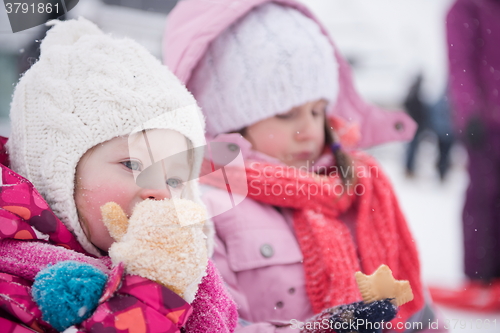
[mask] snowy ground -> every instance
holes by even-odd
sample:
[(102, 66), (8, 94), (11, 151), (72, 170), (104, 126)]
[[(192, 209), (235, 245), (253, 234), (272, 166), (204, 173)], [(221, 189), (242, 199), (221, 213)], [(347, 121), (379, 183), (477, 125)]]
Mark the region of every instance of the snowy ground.
[[(434, 168), (437, 151), (432, 141), (424, 141), (420, 148), (417, 163), (417, 175), (412, 180), (406, 177), (403, 166), (405, 144), (389, 144), (369, 150), (381, 163), (385, 171), (391, 178), (418, 245), (421, 258), (423, 279), (428, 284), (453, 287), (459, 285), (463, 278), (462, 267), (462, 253), (461, 212), (464, 195), (468, 181), (466, 170), (466, 153), (460, 146), (455, 146), (452, 154), (453, 166), (445, 182), (441, 183)], [(500, 313), (487, 314), (481, 313), (458, 311), (454, 309), (439, 307), (444, 320), (449, 320), (450, 332), (462, 333), (477, 332), (487, 333), (500, 332)]]

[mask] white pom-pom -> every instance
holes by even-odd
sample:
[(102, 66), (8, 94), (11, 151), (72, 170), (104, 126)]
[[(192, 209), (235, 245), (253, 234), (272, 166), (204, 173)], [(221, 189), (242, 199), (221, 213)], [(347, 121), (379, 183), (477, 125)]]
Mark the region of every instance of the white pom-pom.
[(76, 20), (70, 20), (66, 21), (52, 20), (46, 23), (47, 26), (52, 26), (52, 28), (48, 31), (46, 36), (43, 40), (40, 47), (43, 54), (46, 49), (56, 45), (71, 45), (76, 43), (82, 36), (89, 35), (103, 35), (103, 32), (93, 23), (81, 17)]

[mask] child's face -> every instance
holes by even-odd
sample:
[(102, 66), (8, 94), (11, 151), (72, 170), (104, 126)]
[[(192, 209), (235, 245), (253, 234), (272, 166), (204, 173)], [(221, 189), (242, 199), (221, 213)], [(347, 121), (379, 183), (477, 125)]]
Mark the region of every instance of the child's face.
[(158, 170), (164, 170), (158, 179), (166, 180), (152, 188), (141, 188), (136, 184), (135, 177), (149, 166), (153, 164), (152, 159), (156, 162), (188, 149), (185, 137), (176, 131), (168, 130), (151, 130), (129, 137), (118, 137), (96, 146), (85, 153), (77, 165), (76, 176), (75, 202), (83, 228), (92, 243), (103, 251), (107, 251), (114, 241), (102, 221), (100, 207), (111, 201), (118, 203), (129, 218), (134, 206), (139, 202), (148, 198), (158, 200), (180, 195), (183, 189), (184, 184), (188, 179), (191, 166), (187, 159), (171, 161), (168, 158)]
[(325, 100), (316, 100), (294, 108), (287, 112), (261, 121), (247, 127), (247, 129), (245, 137), (251, 142), (254, 149), (273, 157), (277, 158), (286, 165), (298, 167), (310, 165), (320, 156), (323, 150), (325, 142), (324, 126), (325, 118), (325, 111), (327, 104)]

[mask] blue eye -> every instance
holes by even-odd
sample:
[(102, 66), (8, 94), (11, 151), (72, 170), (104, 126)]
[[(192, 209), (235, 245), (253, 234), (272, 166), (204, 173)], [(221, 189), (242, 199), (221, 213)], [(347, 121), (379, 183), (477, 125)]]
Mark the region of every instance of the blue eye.
[(128, 160), (120, 163), (125, 166), (127, 168), (131, 170), (138, 171), (139, 171), (142, 169), (142, 165), (140, 162)]
[(167, 185), (173, 188), (178, 188), (182, 186), (183, 182), (179, 179), (173, 178), (169, 178), (167, 181)]

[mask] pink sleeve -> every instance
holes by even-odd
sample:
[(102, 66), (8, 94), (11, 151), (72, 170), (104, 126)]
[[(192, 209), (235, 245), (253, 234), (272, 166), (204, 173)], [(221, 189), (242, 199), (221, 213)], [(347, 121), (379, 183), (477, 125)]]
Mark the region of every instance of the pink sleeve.
[(108, 274), (109, 270), (104, 261), (106, 259), (99, 259), (88, 256), (66, 248), (62, 246), (57, 246), (47, 242), (19, 240), (15, 239), (5, 239), (0, 242), (0, 271), (18, 276), (28, 280), (33, 281), (38, 273), (49, 265), (53, 265), (59, 262), (70, 260), (88, 264), (93, 266)]
[(207, 332), (230, 333), (234, 331), (237, 323), (237, 312), (236, 305), (224, 286), (222, 279), (213, 263), (210, 260), (207, 267), (207, 273), (200, 285), (195, 299), (192, 304), (193, 309), (193, 313), (187, 322), (185, 328), (187, 333), (202, 333)]
[(107, 332), (112, 329), (134, 332), (145, 332), (152, 333), (166, 332), (170, 333), (179, 332), (181, 327), (185, 325), (192, 311), (192, 307), (179, 296), (164, 286), (144, 278), (133, 275), (126, 275), (120, 285), (121, 274), (119, 265), (111, 274), (100, 304), (89, 319), (78, 325), (78, 329), (83, 332)]

